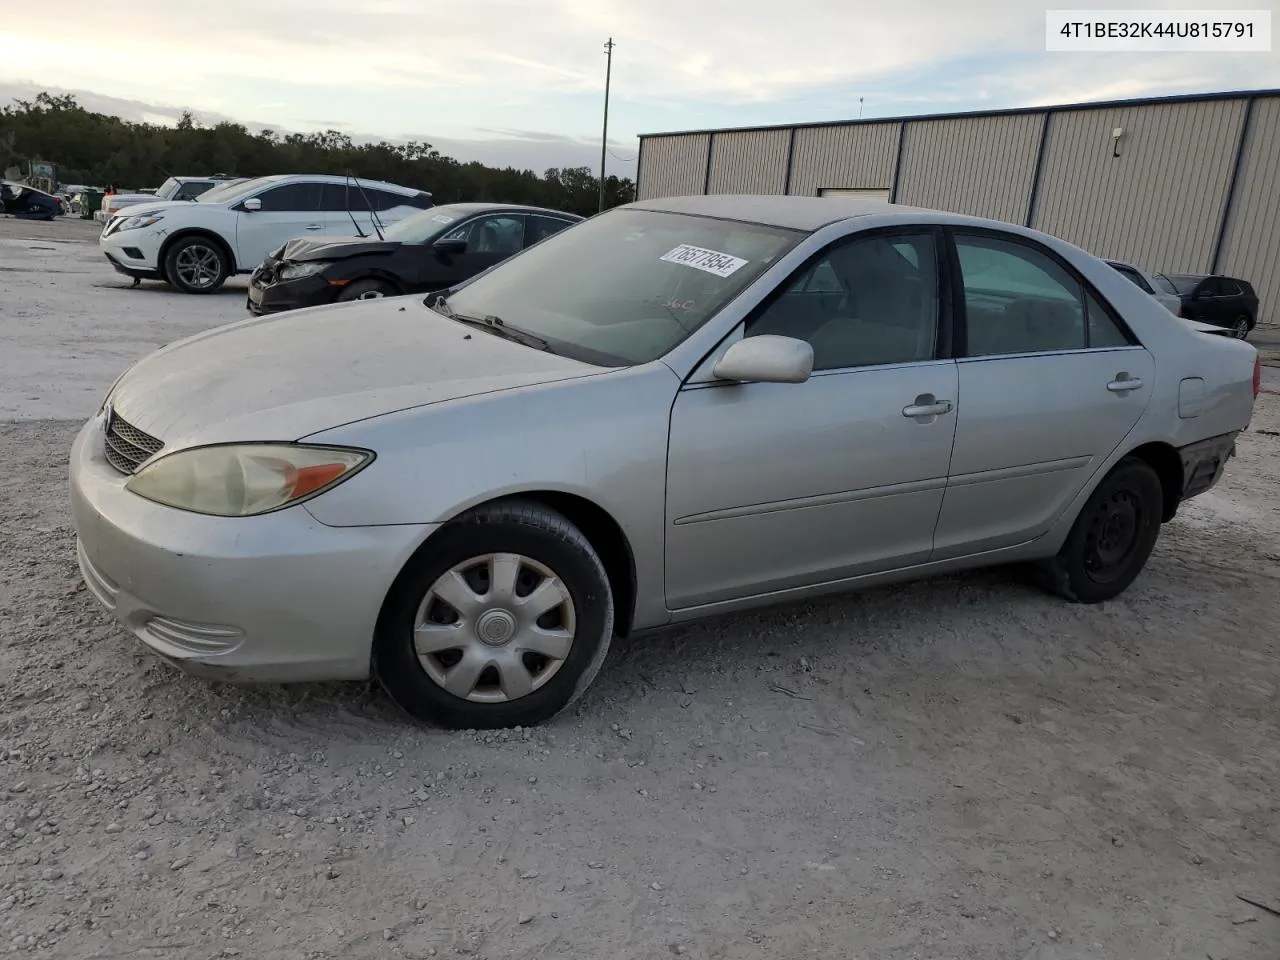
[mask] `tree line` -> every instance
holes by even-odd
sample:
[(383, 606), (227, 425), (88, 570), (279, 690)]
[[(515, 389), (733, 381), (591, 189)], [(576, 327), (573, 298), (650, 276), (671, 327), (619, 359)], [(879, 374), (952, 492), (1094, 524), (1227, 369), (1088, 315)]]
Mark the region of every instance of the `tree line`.
[[(226, 121), (205, 127), (186, 111), (174, 127), (134, 122), (82, 108), (73, 96), (41, 93), (32, 100), (18, 100), (0, 110), (0, 171), (15, 164), (24, 169), (33, 161), (54, 163), (59, 182), (117, 186), (120, 191), (158, 187), (168, 176), (222, 174), (247, 177), (284, 173), (324, 173), (387, 181), (431, 192), (436, 203), (483, 201), (539, 205), (586, 215), (597, 212), (600, 180), (586, 167), (548, 169), (540, 176), (530, 169), (496, 168), (446, 157), (426, 142), (357, 144), (340, 131), (282, 134), (269, 129), (254, 134), (241, 124)], [(634, 200), (634, 182), (611, 175), (604, 182), (607, 208)]]

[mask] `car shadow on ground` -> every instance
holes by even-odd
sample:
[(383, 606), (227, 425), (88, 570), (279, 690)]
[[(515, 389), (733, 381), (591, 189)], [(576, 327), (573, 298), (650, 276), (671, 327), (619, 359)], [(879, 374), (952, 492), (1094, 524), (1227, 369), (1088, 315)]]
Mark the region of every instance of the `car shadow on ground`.
[(133, 286), (132, 281), (126, 278), (98, 280), (92, 284), (96, 288), (122, 291), (141, 294), (164, 294), (177, 297), (236, 297), (242, 299), (247, 296), (248, 278), (236, 278), (228, 281), (218, 290), (203, 294), (184, 294), (163, 281), (144, 280), (137, 287)]

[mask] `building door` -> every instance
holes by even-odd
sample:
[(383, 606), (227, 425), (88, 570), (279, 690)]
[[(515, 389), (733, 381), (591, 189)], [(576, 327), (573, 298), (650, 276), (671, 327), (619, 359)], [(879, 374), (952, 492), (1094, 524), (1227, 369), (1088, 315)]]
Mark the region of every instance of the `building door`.
[(890, 202), (891, 192), (889, 188), (821, 188), (818, 196), (830, 197), (854, 198)]

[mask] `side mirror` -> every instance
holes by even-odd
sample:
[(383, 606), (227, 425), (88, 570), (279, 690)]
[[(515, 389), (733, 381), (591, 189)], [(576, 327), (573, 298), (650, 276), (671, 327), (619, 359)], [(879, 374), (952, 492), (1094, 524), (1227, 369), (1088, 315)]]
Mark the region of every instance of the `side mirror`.
[(715, 377), (724, 380), (784, 383), (803, 383), (811, 376), (813, 365), (813, 353), (811, 345), (804, 340), (776, 335), (763, 335), (745, 338), (732, 345), (714, 366), (712, 372)]
[(447, 254), (461, 254), (465, 252), (467, 248), (467, 242), (463, 239), (446, 239), (437, 240), (432, 246), (437, 252)]
[(254, 197), (244, 201), (242, 205), (244, 210), (252, 212), (261, 210), (262, 204), (260, 198)]

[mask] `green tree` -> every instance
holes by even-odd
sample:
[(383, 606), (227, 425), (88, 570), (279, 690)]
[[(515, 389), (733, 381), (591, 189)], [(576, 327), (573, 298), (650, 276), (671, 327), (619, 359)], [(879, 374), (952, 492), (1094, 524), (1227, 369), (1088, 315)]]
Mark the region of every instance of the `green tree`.
[[(282, 173), (351, 173), (361, 178), (384, 180), (431, 192), (437, 204), (468, 200), (534, 204), (590, 216), (598, 210), (599, 182), (588, 167), (546, 170), (541, 177), (531, 170), (489, 167), (476, 162), (463, 163), (443, 155), (428, 142), (355, 144), (348, 135), (336, 130), (284, 135), (269, 129), (252, 134), (241, 124), (225, 122), (203, 127), (190, 111), (184, 111), (174, 127), (137, 123), (83, 109), (73, 96), (41, 92), (32, 100), (18, 100), (0, 110), (0, 164), (28, 163), (33, 159), (55, 162), (62, 182), (113, 183), (123, 189), (154, 187), (171, 175), (222, 173), (248, 177)], [(605, 181), (606, 207), (631, 202), (635, 194), (633, 181), (610, 176)]]

